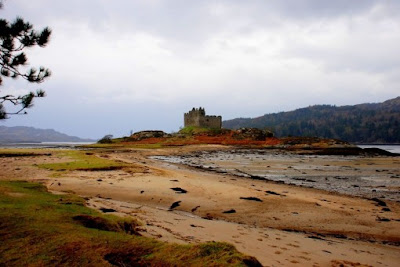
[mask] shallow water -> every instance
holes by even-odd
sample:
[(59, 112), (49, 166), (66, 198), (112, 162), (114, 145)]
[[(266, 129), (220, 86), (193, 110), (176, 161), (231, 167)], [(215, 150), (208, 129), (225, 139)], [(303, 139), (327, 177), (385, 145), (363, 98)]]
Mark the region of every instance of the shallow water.
[(329, 191), (370, 198), (376, 197), (400, 201), (400, 157), (382, 157), (338, 156), (297, 155), (283, 151), (265, 150), (251, 150), (241, 149), (226, 151), (198, 152), (187, 155), (171, 156), (155, 156), (151, 158), (173, 163), (177, 163), (221, 173), (226, 173), (254, 179), (262, 179), (301, 186), (321, 189)]
[(0, 143), (0, 148), (74, 148), (78, 146), (84, 145), (93, 144), (93, 142), (43, 142), (39, 143)]

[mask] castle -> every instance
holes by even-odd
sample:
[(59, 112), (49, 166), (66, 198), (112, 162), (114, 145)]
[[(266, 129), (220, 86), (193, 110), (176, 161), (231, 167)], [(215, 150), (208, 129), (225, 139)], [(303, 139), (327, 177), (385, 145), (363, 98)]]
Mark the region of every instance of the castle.
[(200, 107), (201, 108), (194, 108), (190, 111), (189, 112), (184, 114), (184, 127), (190, 126), (194, 126), (208, 128), (214, 128), (221, 129), (222, 123), (222, 117), (220, 116), (206, 116), (205, 113), (205, 109)]

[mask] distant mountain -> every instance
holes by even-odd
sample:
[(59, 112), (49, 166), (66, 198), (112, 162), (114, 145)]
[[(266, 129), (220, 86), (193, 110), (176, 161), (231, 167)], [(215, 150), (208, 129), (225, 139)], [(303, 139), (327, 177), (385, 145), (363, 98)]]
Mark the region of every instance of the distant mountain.
[(272, 130), (277, 137), (290, 136), (314, 136), (339, 139), (354, 143), (387, 143), (396, 144), (400, 143), (400, 96), (382, 103), (371, 103), (348, 106), (317, 105), (299, 109), (293, 111), (270, 114), (255, 118), (239, 118), (231, 120), (223, 121), (223, 128), (237, 129), (243, 127), (266, 128)]
[(22, 142), (27, 143), (32, 142), (30, 143), (43, 142), (95, 142), (95, 140), (89, 139), (83, 139), (78, 137), (72, 136), (67, 135), (56, 131), (52, 129), (38, 129), (31, 127), (20, 126), (12, 127), (0, 126), (0, 143), (20, 143)]

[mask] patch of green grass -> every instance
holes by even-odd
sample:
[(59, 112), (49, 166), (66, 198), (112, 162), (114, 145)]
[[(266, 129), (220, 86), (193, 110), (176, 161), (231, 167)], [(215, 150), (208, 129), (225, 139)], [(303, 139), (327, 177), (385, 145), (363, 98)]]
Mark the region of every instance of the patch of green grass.
[(151, 149), (162, 148), (164, 144), (160, 143), (149, 144), (143, 143), (132, 143), (128, 141), (123, 141), (119, 142), (118, 142), (110, 144), (94, 144), (82, 146), (82, 148), (91, 148), (113, 149), (128, 148), (147, 149)]
[(178, 132), (181, 134), (188, 135), (192, 135), (203, 134), (205, 133), (211, 136), (218, 135), (225, 132), (229, 131), (231, 130), (216, 128), (207, 128), (192, 126), (188, 126), (183, 128)]
[(0, 181), (0, 266), (60, 266), (108, 266), (112, 264), (118, 266), (243, 266), (247, 265), (260, 266), (254, 258), (242, 255), (231, 244), (211, 242), (194, 246), (163, 243), (152, 239), (136, 235), (135, 228), (137, 224), (134, 220), (109, 215), (105, 215), (84, 206), (84, 199), (74, 195), (55, 195), (48, 193), (45, 187), (39, 184), (20, 181)]
[(51, 170), (58, 171), (88, 170), (94, 171), (99, 170), (110, 170), (121, 169), (130, 165), (124, 162), (120, 162), (98, 157), (88, 152), (77, 150), (66, 150), (68, 151), (59, 152), (59, 156), (70, 158), (72, 161), (57, 163), (40, 164), (39, 167), (44, 168)]
[(202, 133), (207, 132), (211, 129), (207, 128), (205, 128), (193, 126), (188, 126), (183, 128), (178, 132), (181, 134), (189, 135)]
[(152, 144), (133, 144), (129, 146), (133, 148), (144, 149), (153, 149), (162, 148), (164, 147), (163, 143), (156, 143)]
[(79, 148), (106, 148), (104, 149), (110, 148), (110, 149), (114, 148), (118, 148), (123, 147), (123, 144), (119, 143), (104, 144), (100, 144), (96, 143), (94, 144), (92, 144), (77, 146)]
[(96, 144), (81, 146), (84, 148), (94, 148), (113, 149), (127, 148), (138, 149), (154, 149), (161, 148), (165, 147), (163, 142), (159, 143), (153, 143), (149, 144), (143, 143), (133, 143), (128, 140), (128, 141), (125, 140), (120, 142), (111, 144)]
[(27, 157), (46, 156), (51, 155), (51, 153), (43, 152), (38, 152), (38, 150), (28, 149), (8, 148), (6, 149), (0, 149), (0, 157)]

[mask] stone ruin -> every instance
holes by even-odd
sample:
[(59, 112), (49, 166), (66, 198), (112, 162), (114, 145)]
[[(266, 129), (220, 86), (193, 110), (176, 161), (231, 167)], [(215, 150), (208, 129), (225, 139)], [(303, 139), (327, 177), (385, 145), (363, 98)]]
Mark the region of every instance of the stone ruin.
[(222, 125), (222, 117), (220, 116), (210, 116), (205, 114), (205, 109), (200, 107), (201, 108), (194, 108), (190, 111), (184, 114), (184, 127), (193, 126), (205, 128), (212, 128), (221, 129)]

